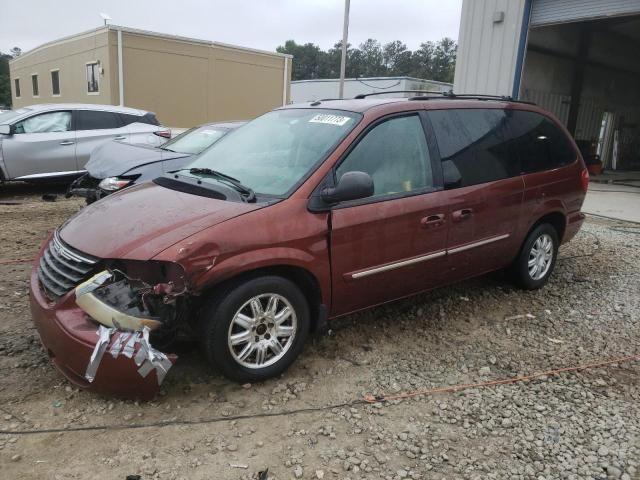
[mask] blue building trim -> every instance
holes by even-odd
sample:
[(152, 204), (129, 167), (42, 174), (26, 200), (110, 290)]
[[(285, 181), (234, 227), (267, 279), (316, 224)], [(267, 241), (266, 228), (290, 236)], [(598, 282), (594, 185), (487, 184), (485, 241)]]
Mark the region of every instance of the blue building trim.
[(513, 99), (518, 99), (519, 95), (525, 57), (530, 20), (533, 0), (525, 0), (524, 12), (523, 17), (520, 36), (514, 80), (512, 95)]

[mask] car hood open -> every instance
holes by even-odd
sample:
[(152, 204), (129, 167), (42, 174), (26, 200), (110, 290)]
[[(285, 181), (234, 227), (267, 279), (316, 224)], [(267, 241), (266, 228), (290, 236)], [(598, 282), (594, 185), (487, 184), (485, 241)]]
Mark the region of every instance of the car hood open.
[(160, 186), (149, 181), (109, 196), (83, 209), (65, 223), (60, 230), (60, 235), (66, 243), (82, 252), (101, 258), (114, 258), (148, 260), (177, 242), (202, 230), (256, 209), (263, 208), (264, 204), (254, 203), (250, 204), (214, 199), (177, 191)]
[(178, 158), (189, 157), (189, 154), (174, 152), (142, 144), (132, 144), (116, 141), (112, 141), (104, 144), (93, 151), (85, 167), (92, 177), (100, 179), (126, 174), (126, 172), (137, 167), (151, 163)]

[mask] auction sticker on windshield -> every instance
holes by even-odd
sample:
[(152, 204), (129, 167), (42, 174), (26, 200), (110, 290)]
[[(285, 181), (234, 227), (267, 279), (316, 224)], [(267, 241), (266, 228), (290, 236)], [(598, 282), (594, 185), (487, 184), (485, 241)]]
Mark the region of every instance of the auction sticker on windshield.
[(318, 114), (309, 120), (309, 123), (321, 123), (334, 125), (339, 126), (344, 126), (352, 118), (345, 116), (326, 114)]

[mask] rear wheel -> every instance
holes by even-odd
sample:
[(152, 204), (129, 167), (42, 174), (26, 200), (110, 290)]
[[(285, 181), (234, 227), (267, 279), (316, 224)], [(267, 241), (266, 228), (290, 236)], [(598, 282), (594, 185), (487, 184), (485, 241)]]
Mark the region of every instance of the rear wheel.
[(557, 232), (553, 226), (549, 224), (541, 224), (531, 231), (527, 237), (524, 243), (521, 251), (513, 266), (513, 271), (516, 281), (522, 288), (530, 290), (541, 288), (547, 283), (555, 265), (559, 243)]
[(252, 279), (236, 286), (212, 299), (204, 309), (201, 320), (203, 328), (202, 344), (208, 359), (218, 367), (224, 375), (233, 380), (241, 382), (251, 382), (260, 381), (278, 375), (291, 365), (302, 349), (309, 330), (309, 308), (305, 297), (295, 284), (285, 278), (274, 276), (266, 276)]

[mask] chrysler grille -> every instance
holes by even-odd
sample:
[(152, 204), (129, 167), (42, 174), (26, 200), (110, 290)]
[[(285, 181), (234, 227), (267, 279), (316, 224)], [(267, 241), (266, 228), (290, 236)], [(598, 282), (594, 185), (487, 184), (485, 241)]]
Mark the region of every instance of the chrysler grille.
[(56, 231), (53, 238), (44, 251), (43, 255), (40, 259), (40, 264), (38, 270), (38, 277), (45, 292), (51, 299), (56, 299), (61, 297), (88, 278), (93, 271), (95, 266), (99, 259), (77, 251), (64, 242)]

